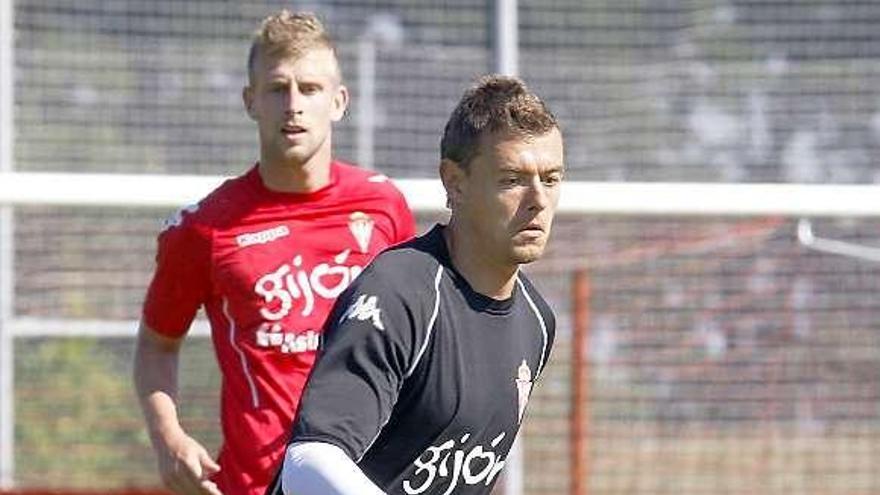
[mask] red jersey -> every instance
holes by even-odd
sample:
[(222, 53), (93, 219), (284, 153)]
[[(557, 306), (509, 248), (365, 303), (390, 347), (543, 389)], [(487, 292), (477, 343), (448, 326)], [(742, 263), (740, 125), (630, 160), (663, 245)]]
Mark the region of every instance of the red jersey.
[(185, 335), (200, 306), (204, 307), (212, 329), (212, 338), (223, 379), (221, 394), (221, 419), (224, 442), (218, 460), (222, 470), (214, 477), (224, 495), (262, 495), (281, 459), (300, 396), (315, 359), (323, 324), (335, 299), (381, 250), (414, 236), (415, 222), (402, 194), (385, 176), (338, 162), (331, 163), (331, 184), (317, 191), (305, 194), (273, 192), (265, 187), (256, 166), (244, 175), (227, 181), (200, 202), (179, 212), (167, 222), (158, 239), (157, 267), (144, 304), (143, 321), (159, 333), (173, 337)]

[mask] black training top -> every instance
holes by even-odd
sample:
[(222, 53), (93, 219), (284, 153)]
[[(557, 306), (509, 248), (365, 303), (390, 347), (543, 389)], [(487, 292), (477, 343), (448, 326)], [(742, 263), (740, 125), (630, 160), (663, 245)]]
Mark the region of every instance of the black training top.
[(390, 494), (489, 494), (515, 438), (532, 385), (547, 361), (555, 333), (555, 319), (548, 305), (522, 273), (518, 275), (513, 295), (502, 302), (477, 293), (452, 266), (442, 233), (443, 227), (438, 225), (425, 235), (381, 254), (339, 298), (326, 324), (325, 343), (302, 398), (291, 442), (316, 441), (334, 444), (347, 453), (373, 482)]

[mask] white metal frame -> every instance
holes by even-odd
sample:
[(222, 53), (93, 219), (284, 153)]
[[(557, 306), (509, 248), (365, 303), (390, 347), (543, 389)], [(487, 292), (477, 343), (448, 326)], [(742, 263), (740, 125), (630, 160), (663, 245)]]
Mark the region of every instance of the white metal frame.
[(866, 261), (876, 262), (880, 262), (880, 247), (868, 246), (850, 242), (822, 237), (816, 235), (813, 230), (812, 222), (808, 219), (801, 219), (798, 224), (797, 231), (797, 236), (800, 244), (809, 249), (832, 254), (849, 257)]
[[(14, 330), (10, 325), (13, 313), (14, 274), (13, 249), (13, 214), (11, 205), (0, 204), (0, 490), (12, 488), (14, 481), (14, 385), (13, 340)], [(0, 173), (8, 173), (13, 171), (14, 103), (14, 39), (13, 0), (0, 0)]]
[[(880, 217), (880, 185), (755, 184), (602, 182), (571, 181), (563, 183), (558, 214), (722, 217), (741, 216), (838, 217)], [(47, 172), (0, 172), (0, 206), (17, 205), (56, 205), (158, 207), (176, 207), (197, 201), (228, 178), (220, 176), (59, 173)], [(445, 202), (445, 193), (438, 179), (400, 179), (394, 181), (407, 198), (412, 209), (418, 212), (440, 212)]]
[(493, 70), (498, 73), (509, 75), (518, 75), (519, 44), (518, 39), (518, 0), (495, 0), (494, 4), (493, 21), (493, 32), (491, 38), (493, 42)]

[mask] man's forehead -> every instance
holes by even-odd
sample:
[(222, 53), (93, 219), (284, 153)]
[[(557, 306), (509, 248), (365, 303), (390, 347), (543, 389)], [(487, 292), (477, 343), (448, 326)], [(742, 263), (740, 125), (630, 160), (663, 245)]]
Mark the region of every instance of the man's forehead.
[(520, 147), (541, 144), (558, 139), (561, 143), (562, 137), (561, 133), (557, 127), (553, 127), (545, 132), (538, 134), (522, 131), (505, 130), (490, 132), (485, 132), (480, 135), (478, 143), (480, 147), (496, 147), (500, 145), (508, 146), (515, 145)]
[(545, 174), (564, 170), (564, 159), (562, 146), (542, 146), (532, 147), (527, 144), (521, 145), (506, 146), (502, 144), (500, 147), (494, 147), (487, 151), (478, 152), (474, 157), (474, 165), (470, 168), (484, 170), (484, 172), (492, 175), (512, 173), (534, 173)]
[(286, 75), (292, 71), (299, 75), (328, 76), (335, 77), (339, 75), (339, 66), (333, 51), (327, 48), (319, 47), (314, 47), (295, 53), (269, 53), (258, 57), (258, 66), (268, 75)]

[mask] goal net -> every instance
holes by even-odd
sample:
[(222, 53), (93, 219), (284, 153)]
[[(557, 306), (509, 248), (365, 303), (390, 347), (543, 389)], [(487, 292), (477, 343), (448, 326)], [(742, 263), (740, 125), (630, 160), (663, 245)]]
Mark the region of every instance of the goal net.
[[(541, 385), (526, 427), (530, 457), (526, 478), (534, 493), (569, 493), (573, 475), (582, 477), (580, 494), (683, 494), (712, 493), (860, 495), (880, 491), (875, 469), (880, 461), (880, 339), (877, 248), (880, 244), (877, 219), (817, 218), (807, 223), (788, 216), (730, 217), (651, 217), (631, 216), (564, 218), (558, 226), (541, 280), (550, 287), (564, 333), (578, 327), (588, 334), (581, 339), (581, 369), (571, 367), (576, 360), (565, 336), (556, 349), (550, 378)], [(584, 381), (580, 395), (570, 386), (579, 373)], [(581, 283), (580, 299), (572, 299), (572, 283)], [(581, 268), (586, 276), (575, 282), (570, 273)], [(579, 406), (581, 410), (574, 425), (568, 415)]]

